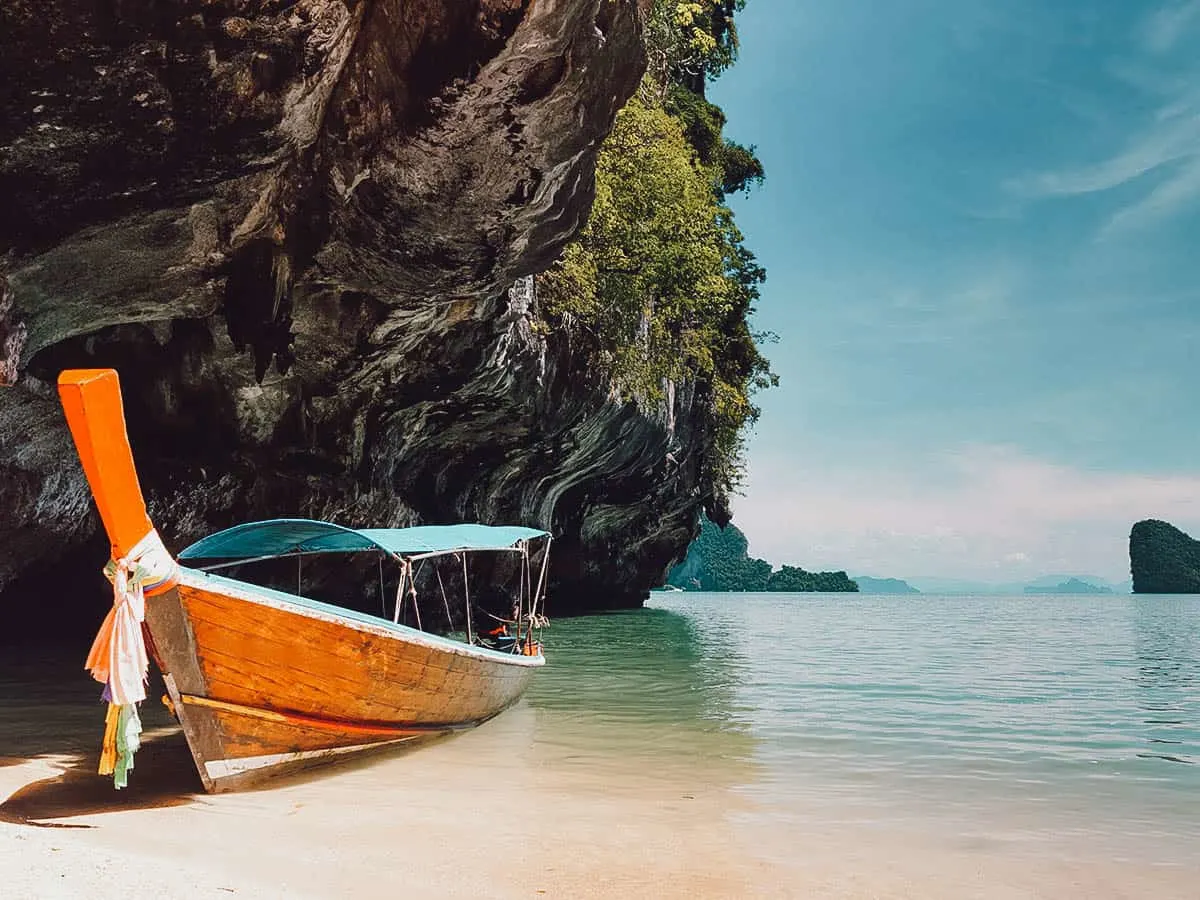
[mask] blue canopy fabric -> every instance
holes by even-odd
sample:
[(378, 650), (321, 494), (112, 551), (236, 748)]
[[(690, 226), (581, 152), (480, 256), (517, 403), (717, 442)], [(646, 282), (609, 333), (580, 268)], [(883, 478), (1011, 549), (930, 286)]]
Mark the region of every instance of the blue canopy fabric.
[(546, 531), (518, 526), (490, 526), (478, 524), (466, 524), (388, 529), (352, 529), (331, 523), (302, 519), (278, 519), (242, 524), (213, 534), (191, 545), (178, 554), (178, 559), (247, 559), (305, 553), (353, 552), (379, 550), (403, 556), (464, 550), (509, 550), (522, 541), (548, 536)]

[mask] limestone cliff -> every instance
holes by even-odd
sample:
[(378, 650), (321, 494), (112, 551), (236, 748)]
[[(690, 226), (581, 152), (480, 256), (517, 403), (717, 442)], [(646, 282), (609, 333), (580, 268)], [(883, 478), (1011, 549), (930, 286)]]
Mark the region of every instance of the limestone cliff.
[(1133, 591), (1137, 593), (1162, 593), (1185, 594), (1200, 593), (1200, 543), (1174, 526), (1159, 520), (1143, 520), (1135, 524), (1131, 530), (1129, 545)]
[(541, 524), (557, 535), (551, 612), (637, 604), (688, 544), (700, 507), (721, 505), (702, 473), (709, 446), (705, 414), (686, 386), (673, 391), (670, 409), (648, 410), (613, 400), (609, 386), (589, 371), (581, 339), (541, 328), (528, 276), (543, 269), (581, 225), (591, 204), (595, 152), (645, 68), (636, 0), (100, 0), (8, 0), (0, 12), (0, 377), (0, 537), (0, 590), (18, 591), (79, 570), (94, 581), (104, 545), (51, 386), (62, 367), (113, 366), (122, 374), (134, 447), (155, 520), (173, 547), (238, 520), (283, 515), (323, 517), (354, 525), (481, 520)]

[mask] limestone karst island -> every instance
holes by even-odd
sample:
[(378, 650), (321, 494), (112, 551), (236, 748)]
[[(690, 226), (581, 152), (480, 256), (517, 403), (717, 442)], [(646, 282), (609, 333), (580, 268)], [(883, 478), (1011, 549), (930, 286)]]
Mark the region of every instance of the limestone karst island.
[(1200, 543), (1173, 525), (1160, 520), (1143, 520), (1133, 526), (1129, 539), (1129, 552), (1134, 592), (1156, 594), (1200, 594)]

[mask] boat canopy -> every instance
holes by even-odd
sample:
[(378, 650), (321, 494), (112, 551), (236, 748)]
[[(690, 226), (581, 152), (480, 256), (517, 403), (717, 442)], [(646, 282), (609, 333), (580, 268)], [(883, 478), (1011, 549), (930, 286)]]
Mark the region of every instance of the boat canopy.
[(479, 524), (435, 525), (385, 529), (353, 529), (327, 522), (303, 519), (276, 519), (238, 525), (211, 535), (191, 545), (178, 554), (178, 559), (259, 559), (302, 554), (378, 551), (401, 557), (430, 556), (467, 550), (478, 551), (501, 551), (518, 549), (522, 542), (549, 536), (547, 531), (518, 526), (490, 526)]

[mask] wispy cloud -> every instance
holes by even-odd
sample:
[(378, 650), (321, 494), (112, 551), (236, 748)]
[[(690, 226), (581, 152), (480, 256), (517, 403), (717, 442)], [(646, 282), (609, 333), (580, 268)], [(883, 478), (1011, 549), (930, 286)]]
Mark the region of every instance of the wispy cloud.
[(1099, 232), (1098, 239), (1103, 240), (1118, 236), (1122, 233), (1151, 226), (1191, 206), (1200, 196), (1200, 154), (1183, 165), (1167, 180), (1157, 185), (1149, 194), (1114, 214)]
[(1141, 40), (1146, 49), (1154, 53), (1166, 53), (1175, 47), (1183, 36), (1196, 26), (1200, 26), (1200, 0), (1186, 0), (1186, 2), (1171, 3), (1157, 11), (1146, 19), (1141, 30)]
[(1117, 581), (1127, 576), (1127, 538), (1132, 522), (1149, 517), (1166, 518), (1184, 527), (1200, 525), (1200, 472), (1162, 476), (1094, 471), (1055, 464), (1003, 446), (975, 446), (914, 460), (896, 459), (893, 468), (868, 472), (850, 463), (821, 464), (801, 459), (752, 459), (750, 494), (735, 506), (735, 520), (750, 538), (752, 553), (777, 561), (890, 575), (930, 572), (951, 577), (1018, 580), (1056, 571), (1093, 571)]
[(1087, 194), (1110, 190), (1139, 178), (1165, 165), (1196, 156), (1200, 151), (1200, 116), (1189, 110), (1185, 113), (1157, 118), (1122, 151), (1100, 162), (1062, 171), (1044, 173), (1014, 180), (1009, 185), (1020, 193), (1033, 197), (1060, 197)]
[(1189, 0), (1164, 7), (1143, 20), (1133, 57), (1115, 62), (1112, 69), (1118, 78), (1129, 87), (1142, 93), (1155, 112), (1129, 127), (1131, 135), (1123, 147), (1093, 162), (1012, 179), (1007, 186), (1016, 194), (1030, 199), (1063, 198), (1111, 191), (1154, 174), (1165, 179), (1147, 187), (1146, 192), (1110, 216), (1098, 231), (1100, 240), (1133, 229), (1149, 228), (1189, 208), (1200, 195), (1200, 89), (1196, 85), (1194, 62), (1172, 65), (1162, 57), (1195, 28), (1200, 28), (1200, 0)]

